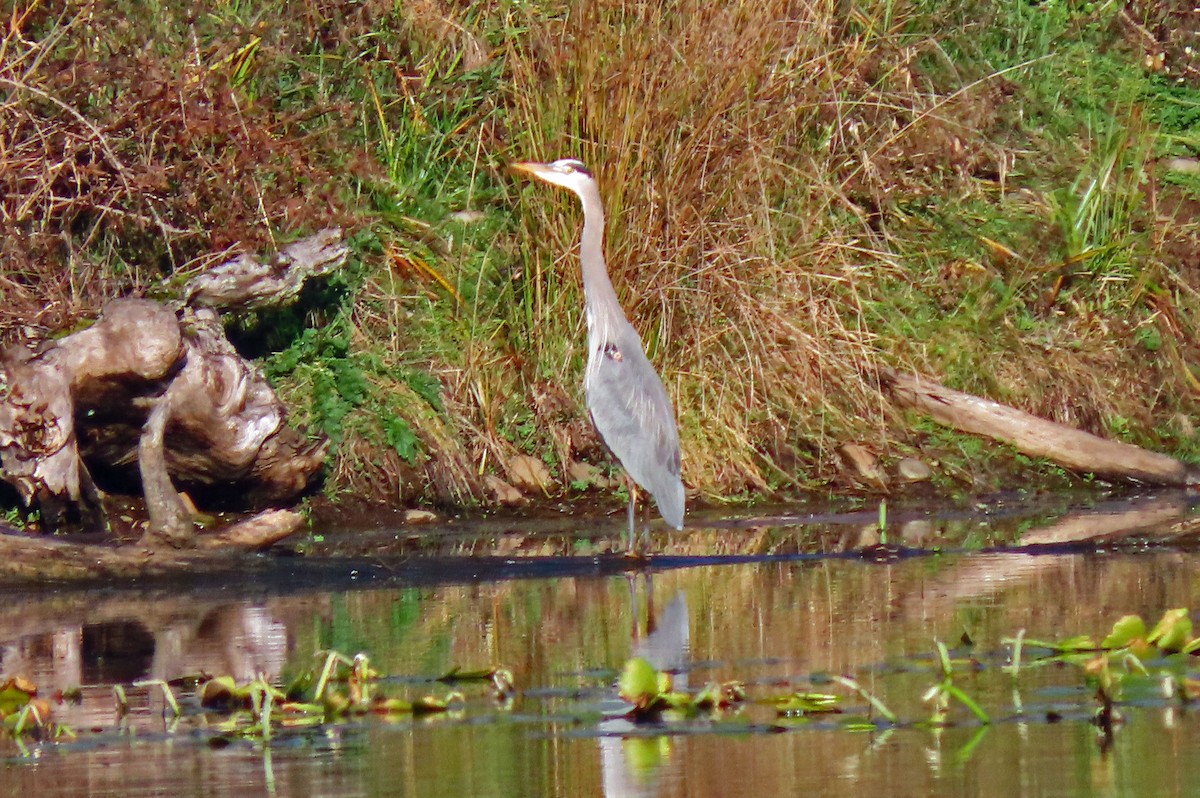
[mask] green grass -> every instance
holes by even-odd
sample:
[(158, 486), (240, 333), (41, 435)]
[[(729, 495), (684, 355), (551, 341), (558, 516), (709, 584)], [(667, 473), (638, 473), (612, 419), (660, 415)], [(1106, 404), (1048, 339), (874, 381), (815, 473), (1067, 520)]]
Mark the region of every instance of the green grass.
[[(937, 51), (950, 57), (930, 60), (940, 80), (1004, 74), (1005, 91), (1014, 98), (996, 108), (994, 157), (1010, 159), (985, 177), (960, 181), (956, 191), (904, 199), (889, 231), (892, 245), (911, 270), (875, 284), (871, 313), (891, 358), (942, 376), (951, 386), (988, 395), (1073, 424), (1168, 449), (1188, 444), (1146, 430), (1165, 406), (1187, 411), (1193, 395), (1164, 360), (1146, 360), (1147, 342), (1160, 349), (1162, 333), (1152, 321), (1162, 309), (1152, 298), (1162, 295), (1161, 219), (1156, 217), (1152, 157), (1164, 141), (1156, 122), (1165, 121), (1160, 77), (1145, 71), (1134, 48), (1113, 38), (1113, 17), (1121, 7), (1109, 4), (1083, 12), (1065, 4), (976, 3), (957, 18), (965, 29), (978, 28), (985, 35), (953, 39)], [(1154, 396), (1154, 404), (1123, 403), (1117, 396), (1116, 372)], [(1163, 379), (1180, 385), (1174, 395), (1156, 390)]]
[[(685, 481), (711, 501), (849, 486), (836, 447), (847, 441), (869, 442), (887, 461), (913, 448), (996, 481), (1040, 470), (970, 439), (918, 429), (877, 395), (872, 376), (882, 364), (907, 369), (1092, 430), (1194, 456), (1198, 444), (1172, 417), (1194, 415), (1198, 383), (1191, 371), (1197, 297), (1182, 258), (1196, 225), (1170, 217), (1198, 188), (1194, 174), (1160, 172), (1154, 159), (1200, 153), (1200, 87), (1145, 68), (1137, 44), (1122, 37), (1121, 5), (997, 0), (856, 3), (842, 20), (831, 7), (768, 3), (616, 3), (330, 3), (315, 10), (262, 0), (223, 3), (191, 18), (167, 4), (102, 0), (94, 12), (121, 22), (90, 36), (87, 16), (33, 9), (20, 38), (9, 34), (1, 77), (19, 102), (6, 107), (13, 179), (2, 184), (10, 307), (0, 310), (0, 333), (7, 341), (29, 317), (52, 328), (88, 315), (109, 295), (147, 290), (234, 241), (259, 250), (333, 222), (350, 229), (353, 260), (330, 284), (310, 288), (296, 307), (237, 322), (238, 343), (261, 360), (300, 424), (335, 441), (330, 490), (339, 496), (468, 503), (487, 499), (484, 480), (520, 451), (542, 457), (559, 476), (573, 459), (606, 462), (581, 400), (583, 322), (576, 247), (580, 218), (571, 196), (512, 179), (505, 167), (511, 160), (581, 156), (599, 175), (608, 210), (608, 259), (618, 293), (679, 408)], [(54, 158), (65, 164), (56, 202), (37, 182)], [(49, 154), (20, 149), (38, 140), (59, 147)], [(60, 244), (65, 236), (76, 252), (68, 270)], [(99, 142), (66, 107), (103, 132)]]

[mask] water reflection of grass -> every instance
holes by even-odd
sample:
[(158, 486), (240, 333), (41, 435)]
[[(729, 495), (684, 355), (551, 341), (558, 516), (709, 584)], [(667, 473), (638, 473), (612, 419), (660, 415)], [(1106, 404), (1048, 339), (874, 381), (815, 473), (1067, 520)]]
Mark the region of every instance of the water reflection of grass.
[[(1194, 555), (1160, 552), (1139, 556), (948, 555), (880, 564), (844, 559), (676, 569), (637, 576), (635, 613), (628, 584), (622, 577), (577, 577), (269, 598), (262, 607), (272, 617), (289, 619), (291, 673), (319, 665), (314, 653), (335, 638), (360, 641), (383, 680), (378, 692), (405, 701), (451, 689), (428, 681), (455, 667), (508, 666), (520, 690), (511, 714), (497, 709), (484, 686), (466, 685), (462, 717), (426, 722), (399, 715), (321, 720), (316, 728), (289, 728), (271, 739), (276, 776), (282, 783), (299, 771), (287, 752), (304, 749), (304, 757), (348, 757), (363, 779), (409, 781), (405, 796), (449, 789), (511, 795), (522, 784), (541, 784), (536, 795), (598, 794), (611, 747), (640, 763), (639, 778), (686, 779), (700, 796), (756, 791), (758, 795), (841, 785), (884, 790), (889, 773), (923, 794), (959, 794), (977, 779), (988, 782), (969, 794), (1048, 794), (1050, 768), (1060, 784), (1077, 784), (1095, 770), (1119, 784), (1133, 755), (1157, 769), (1140, 783), (1151, 788), (1184, 771), (1198, 733), (1177, 696), (1166, 697), (1152, 678), (1124, 678), (1122, 698), (1113, 703), (1127, 723), (1114, 726), (1112, 749), (1121, 765), (1114, 767), (1097, 745), (1095, 686), (1081, 669), (1068, 666), (1032, 667), (1027, 646), (1017, 680), (1006, 669), (1012, 649), (1002, 641), (1024, 628), (1033, 639), (1059, 640), (1085, 632), (1100, 640), (1127, 611), (1158, 620), (1168, 608), (1195, 605)], [(631, 732), (654, 756), (619, 738), (604, 737), (598, 699), (615, 694), (616, 672), (647, 633), (647, 619), (677, 594), (686, 596), (691, 620), (686, 689), (699, 690), (707, 681), (743, 680), (751, 700), (738, 712), (636, 727)], [(921, 698), (947, 671), (934, 641), (945, 640), (955, 686), (990, 715), (987, 732), (966, 706), (951, 703), (940, 724), (928, 724), (935, 708)], [(164, 702), (130, 687), (127, 727), (140, 729), (142, 755), (162, 744)], [(842, 694), (841, 716), (780, 718), (774, 705), (754, 702), (798, 692)], [(60, 749), (70, 753), (100, 747), (110, 760), (121, 761), (120, 726), (111, 718), (90, 722), (102, 732)], [(169, 762), (187, 762), (217, 733), (220, 716), (211, 717), (207, 732), (174, 736)], [(883, 702), (898, 720), (894, 725), (827, 677), (848, 675)], [(1176, 654), (1165, 665), (1192, 679), (1191, 661)], [(110, 690), (88, 690), (85, 700), (113, 706)], [(181, 690), (186, 723), (196, 721), (194, 698)], [(239, 740), (229, 743), (232, 752), (257, 755)], [(127, 601), (122, 612), (136, 615), (138, 603)], [(730, 757), (739, 762), (737, 780), (730, 772)], [(39, 612), (33, 600), (25, 606), (26, 616)], [(162, 612), (146, 600), (145, 612)]]
[[(673, 570), (652, 575), (654, 592), (661, 600), (683, 591), (696, 621), (691, 631), (691, 658), (710, 663), (714, 679), (755, 678), (781, 660), (797, 671), (843, 672), (932, 650), (932, 639), (956, 640), (965, 632), (982, 645), (996, 645), (1019, 629), (1101, 628), (1112, 621), (1096, 610), (1113, 606), (1131, 592), (1125, 580), (1141, 571), (1137, 563), (1116, 559), (1101, 568), (1082, 564), (1079, 558), (998, 555), (932, 557), (882, 566), (844, 559)], [(541, 582), (441, 587), (403, 592), (375, 591), (346, 595), (344, 612), (297, 639), (297, 651), (316, 650), (339, 638), (332, 625), (347, 625), (366, 641), (376, 662), (391, 671), (437, 674), (454, 665), (478, 666), (502, 663), (513, 668), (521, 684), (534, 674), (574, 675), (601, 667), (616, 671), (632, 649), (635, 624), (645, 625), (644, 612), (633, 618), (626, 581), (620, 578), (574, 578)], [(1146, 586), (1190, 595), (1192, 591), (1183, 576), (1166, 569)], [(401, 595), (419, 609), (415, 620), (398, 623), (393, 608)], [(1061, 596), (1063, 600), (1047, 603), (1044, 595)]]
[[(700, 646), (719, 644), (727, 654), (721, 661), (704, 661), (701, 651), (682, 652), (683, 676), (672, 677), (639, 657), (627, 658), (618, 686), (601, 668), (561, 671), (554, 663), (519, 670), (526, 680), (506, 669), (454, 667), (439, 676), (377, 668), (368, 656), (329, 653), (279, 683), (258, 678), (242, 683), (230, 676), (135, 682), (134, 687), (160, 689), (173, 717), (168, 732), (198, 731), (213, 739), (250, 738), (264, 741), (373, 716), (390, 720), (445, 714), (458, 719), (519, 711), (522, 724), (539, 726), (548, 734), (607, 735), (604, 719), (622, 715), (635, 723), (620, 734), (700, 734), (730, 729), (750, 734), (807, 728), (815, 731), (882, 732), (897, 729), (938, 730), (1011, 721), (1040, 724), (1093, 717), (1107, 746), (1134, 709), (1173, 711), (1200, 696), (1200, 682), (1191, 673), (1191, 653), (1200, 649), (1186, 609), (1167, 610), (1153, 628), (1133, 614), (1118, 618), (1105, 638), (1075, 634), (1048, 642), (1017, 636), (990, 648), (965, 632), (953, 648), (938, 641), (908, 639), (914, 652), (881, 656), (836, 670), (788, 656), (752, 657), (730, 627), (713, 638), (696, 626)], [(12, 739), (44, 742), (74, 735), (69, 728), (50, 723), (51, 708), (29, 683), (10, 679), (0, 690), (0, 714)], [(724, 614), (725, 608), (702, 602), (709, 589), (740, 602), (748, 598), (735, 581), (681, 578), (721, 572), (707, 568), (700, 575), (677, 571), (679, 595), (698, 594), (704, 617)], [(751, 574), (751, 595), (758, 596), (781, 575), (799, 582), (803, 575), (778, 567), (766, 575), (759, 569), (723, 569)], [(481, 602), (471, 587), (435, 597), (450, 614)], [(618, 692), (629, 703), (597, 714), (595, 699)], [(119, 728), (130, 711), (123, 685), (117, 684), (115, 712)], [(831, 639), (861, 655), (861, 640), (848, 641), (835, 625)], [(443, 698), (428, 692), (423, 679), (453, 685)], [(394, 601), (396, 594), (379, 590), (361, 597)], [(964, 759), (981, 740), (977, 734), (959, 752)], [(542, 624), (539, 636), (552, 641), (558, 629)], [(839, 599), (854, 604), (868, 599), (847, 591)], [(639, 618), (630, 618), (631, 639), (641, 635)], [(719, 685), (715, 673), (732, 672), (738, 677)], [(829, 572), (809, 581), (829, 586)], [(595, 581), (612, 593), (615, 580)], [(444, 639), (433, 641), (433, 650), (446, 650)], [(651, 599), (656, 587), (646, 584), (644, 599)], [(413, 639), (395, 641), (402, 648), (412, 648)], [(426, 635), (436, 627), (409, 630)], [(846, 585), (849, 572), (836, 575)]]

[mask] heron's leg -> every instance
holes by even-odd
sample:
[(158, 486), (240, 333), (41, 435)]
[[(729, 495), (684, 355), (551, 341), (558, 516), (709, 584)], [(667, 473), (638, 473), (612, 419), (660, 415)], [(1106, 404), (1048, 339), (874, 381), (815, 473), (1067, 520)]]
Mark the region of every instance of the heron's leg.
[(650, 505), (650, 501), (643, 501), (639, 509), (640, 513), (640, 542), (646, 546), (649, 551), (650, 539), (650, 534), (649, 523), (651, 519)]
[(637, 488), (636, 484), (630, 476), (626, 473), (625, 478), (629, 497), (628, 512), (628, 528), (629, 538), (628, 553), (633, 554), (637, 553), (636, 525), (636, 518)]

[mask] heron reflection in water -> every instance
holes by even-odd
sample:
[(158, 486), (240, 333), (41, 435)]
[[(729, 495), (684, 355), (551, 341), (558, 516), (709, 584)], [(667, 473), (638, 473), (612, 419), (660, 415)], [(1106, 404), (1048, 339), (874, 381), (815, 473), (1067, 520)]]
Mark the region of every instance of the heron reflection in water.
[[(648, 798), (664, 794), (665, 785), (679, 782), (682, 777), (680, 759), (671, 756), (673, 735), (646, 735), (646, 728), (625, 716), (631, 705), (618, 698), (597, 707), (606, 717), (599, 724), (603, 793), (606, 798)], [(644, 659), (657, 671), (672, 673), (672, 690), (688, 691), (688, 672), (691, 657), (690, 616), (686, 595), (680, 590), (659, 613), (655, 610), (653, 575), (650, 571), (625, 576), (629, 586), (632, 656)], [(638, 598), (640, 580), (644, 587), (644, 613)]]

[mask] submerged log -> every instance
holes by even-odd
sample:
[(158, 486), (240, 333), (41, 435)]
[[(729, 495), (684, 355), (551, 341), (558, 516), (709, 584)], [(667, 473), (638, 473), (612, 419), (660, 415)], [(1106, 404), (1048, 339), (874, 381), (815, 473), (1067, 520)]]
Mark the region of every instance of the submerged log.
[[(25, 503), (38, 507), (50, 527), (75, 514), (86, 528), (103, 528), (101, 494), (95, 483), (123, 489), (141, 484), (151, 525), (140, 545), (193, 546), (196, 531), (187, 505), (176, 492), (179, 486), (193, 493), (237, 495), (245, 510), (294, 501), (313, 479), (323, 462), (328, 442), (310, 440), (286, 424), (285, 409), (259, 369), (239, 355), (227, 339), (215, 307), (261, 307), (276, 290), (279, 303), (293, 300), (305, 278), (328, 271), (346, 258), (339, 231), (323, 231), (264, 263), (245, 255), (192, 280), (185, 295), (210, 307), (174, 309), (158, 302), (134, 298), (111, 301), (91, 327), (31, 349), (16, 346), (0, 355), (0, 477), (14, 486)], [(224, 539), (231, 546), (253, 545), (254, 535)]]
[(227, 559), (231, 552), (263, 549), (291, 535), (303, 525), (303, 515), (292, 510), (268, 510), (211, 536), (201, 537), (199, 549), (182, 550), (140, 544), (117, 547), (66, 542), (55, 538), (0, 534), (0, 584), (22, 582), (53, 582), (74, 583), (110, 581), (116, 579), (177, 577), (203, 569), (236, 566), (237, 562)]
[(920, 410), (945, 426), (1010, 444), (1028, 456), (1049, 459), (1070, 470), (1112, 479), (1150, 484), (1181, 486), (1200, 484), (1200, 473), (1197, 469), (1171, 457), (1130, 444), (1107, 439), (1039, 417), (993, 401), (950, 389), (928, 379), (898, 372), (890, 372), (883, 375), (882, 383), (898, 404)]

